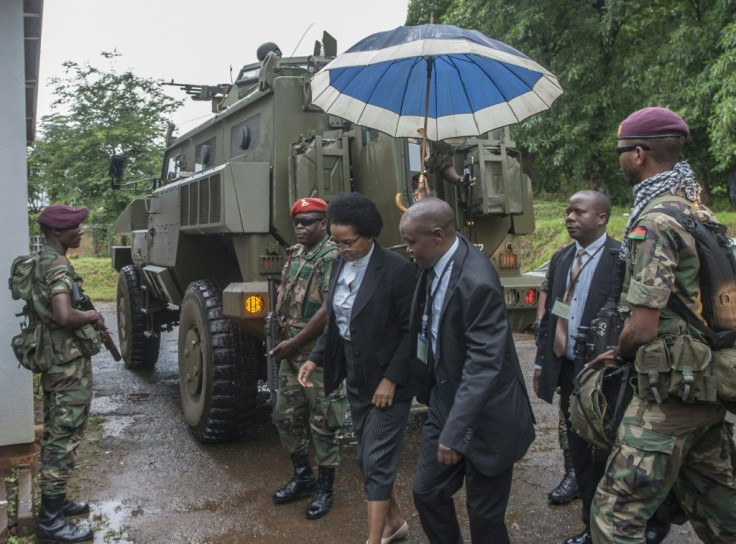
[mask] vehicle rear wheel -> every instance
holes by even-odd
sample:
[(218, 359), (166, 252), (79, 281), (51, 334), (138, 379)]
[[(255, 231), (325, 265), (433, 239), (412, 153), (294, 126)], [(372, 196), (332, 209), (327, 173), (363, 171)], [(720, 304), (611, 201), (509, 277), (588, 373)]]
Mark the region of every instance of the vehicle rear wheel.
[(158, 359), (160, 347), (160, 337), (157, 330), (155, 335), (146, 336), (147, 322), (147, 317), (144, 311), (144, 295), (140, 285), (140, 279), (138, 271), (133, 265), (127, 265), (120, 270), (117, 289), (117, 305), (118, 331), (121, 353), (126, 369), (150, 369), (155, 365)]
[(222, 303), (222, 285), (216, 280), (202, 280), (191, 283), (185, 293), (181, 307), (178, 348), (180, 394), (184, 417), (194, 436), (202, 442), (220, 442), (237, 440), (245, 434), (247, 416), (255, 407), (257, 400), (257, 383), (246, 370), (244, 356), (253, 349), (252, 340), (241, 338), (241, 331), (228, 319), (223, 316)]

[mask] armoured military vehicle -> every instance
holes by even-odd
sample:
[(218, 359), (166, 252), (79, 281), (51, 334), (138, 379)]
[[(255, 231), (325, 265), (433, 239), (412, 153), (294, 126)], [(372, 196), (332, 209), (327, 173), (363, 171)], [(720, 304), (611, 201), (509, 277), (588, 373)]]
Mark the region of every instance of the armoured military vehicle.
[[(133, 369), (151, 368), (157, 361), (161, 334), (178, 323), (179, 384), (184, 417), (196, 439), (206, 442), (228, 441), (243, 436), (249, 414), (256, 404), (258, 382), (266, 377), (264, 320), (272, 302), (267, 295), (267, 278), (278, 277), (284, 264), (284, 249), (295, 242), (289, 211), (296, 198), (314, 196), (329, 200), (342, 191), (359, 191), (377, 202), (385, 223), (379, 242), (404, 254), (398, 230), (402, 207), (411, 204), (420, 167), (420, 142), (395, 138), (324, 113), (310, 104), (310, 78), (336, 54), (336, 42), (327, 34), (309, 57), (280, 58), (273, 47), (260, 51), (260, 61), (243, 67), (233, 85), (183, 86), (194, 97), (212, 100), (214, 116), (205, 123), (170, 142), (164, 156), (161, 174), (150, 194), (131, 203), (115, 224), (116, 232), (128, 236), (130, 244), (112, 248), (113, 266), (119, 273), (117, 304), (120, 345), (126, 367)], [(436, 178), (431, 182), (437, 195), (450, 203), (457, 212), (458, 226), (489, 257), (501, 276), (507, 307), (517, 330), (531, 324), (541, 279), (526, 280), (520, 273), (519, 238), (534, 231), (530, 180), (523, 172), (507, 128), (455, 144), (453, 158), (457, 172), (468, 170), (477, 183), (465, 190)], [(121, 177), (121, 157), (110, 165), (115, 178)]]

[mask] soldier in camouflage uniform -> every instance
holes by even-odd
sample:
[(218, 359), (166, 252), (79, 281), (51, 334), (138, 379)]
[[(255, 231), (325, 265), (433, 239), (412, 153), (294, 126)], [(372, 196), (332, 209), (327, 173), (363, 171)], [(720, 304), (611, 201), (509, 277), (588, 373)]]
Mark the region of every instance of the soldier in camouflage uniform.
[[(296, 379), (301, 366), (308, 358), (317, 338), (322, 332), (327, 320), (327, 312), (323, 304), (329, 285), (330, 274), (335, 251), (326, 234), (326, 201), (314, 198), (302, 198), (292, 206), (291, 213), (298, 244), (288, 249), (288, 259), (283, 271), (276, 308), (283, 340), (270, 352), (280, 361), (275, 419), (283, 447), (291, 456), (294, 467), (294, 476), (286, 485), (274, 493), (273, 501), (280, 505), (312, 494), (312, 499), (306, 511), (307, 519), (317, 519), (327, 514), (333, 502), (333, 486), (335, 469), (339, 464), (339, 451), (336, 435), (344, 420), (347, 407), (347, 400), (344, 384), (325, 397), (323, 377), (320, 369), (313, 388), (303, 388)], [(318, 480), (314, 478), (308, 453), (310, 431), (319, 470)]]
[[(717, 402), (684, 403), (672, 397), (659, 403), (642, 397), (637, 391), (621, 422), (605, 474), (598, 487), (591, 510), (593, 543), (644, 543), (645, 524), (672, 489), (696, 532), (705, 543), (736, 543), (736, 488), (732, 463), (733, 438), (730, 424), (725, 421), (726, 409)], [(673, 112), (664, 108), (645, 108), (630, 115), (619, 127), (619, 159), (624, 175), (633, 187), (635, 202), (626, 231), (624, 248), (627, 266), (627, 285), (625, 299), (631, 310), (616, 349), (598, 358), (604, 362), (620, 364), (635, 357), (638, 350), (665, 335), (689, 335), (700, 339), (701, 335), (668, 307), (668, 298), (675, 296), (698, 316), (703, 315), (699, 294), (699, 261), (694, 239), (675, 219), (658, 211), (665, 207), (675, 207), (700, 218), (713, 216), (699, 201), (700, 188), (689, 165), (678, 161), (681, 147), (689, 133), (688, 125)]]
[(81, 311), (74, 308), (72, 302), (72, 283), (82, 281), (66, 257), (67, 249), (79, 247), (81, 236), (80, 224), (87, 216), (88, 208), (75, 209), (67, 205), (54, 204), (45, 208), (37, 218), (46, 241), (37, 266), (33, 284), (33, 309), (50, 332), (53, 349), (53, 365), (40, 377), (44, 395), (44, 428), (41, 444), (41, 465), (39, 485), (42, 493), (41, 505), (37, 521), (37, 536), (40, 542), (82, 542), (94, 538), (90, 528), (81, 528), (67, 521), (66, 517), (80, 515), (89, 511), (88, 503), (70, 501), (66, 496), (66, 484), (75, 465), (78, 447), (83, 437), (87, 422), (92, 395), (92, 370), (90, 356), (100, 349), (92, 324), (104, 329), (104, 318), (97, 311)]

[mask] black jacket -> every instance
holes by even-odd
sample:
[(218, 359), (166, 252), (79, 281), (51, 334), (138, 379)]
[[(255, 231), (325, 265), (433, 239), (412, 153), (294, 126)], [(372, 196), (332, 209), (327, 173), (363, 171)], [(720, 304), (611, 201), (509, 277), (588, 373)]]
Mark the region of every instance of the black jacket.
[[(435, 425), (439, 436), (439, 442), (464, 455), (484, 474), (492, 476), (506, 469), (524, 455), (535, 436), (533, 415), (516, 352), (499, 279), (489, 260), (463, 237), (458, 234), (459, 246), (453, 258), (453, 265), (439, 320), (438, 347), (433, 375), (428, 374), (426, 365), (413, 356), (412, 375), (417, 387), (417, 398), (429, 403), (428, 425)], [(417, 339), (425, 306), (427, 272), (423, 271), (415, 291), (411, 321), (412, 355), (416, 355)]]
[[(356, 385), (364, 401), (370, 401), (380, 381), (385, 377), (397, 385), (394, 398), (395, 402), (411, 399), (413, 394), (410, 384), (409, 351), (409, 323), (410, 303), (417, 277), (417, 267), (401, 256), (376, 244), (355, 300), (350, 321), (351, 346), (358, 365), (362, 367), (362, 377)], [(324, 368), (325, 393), (329, 395), (346, 377), (346, 369), (343, 340), (339, 333), (333, 308), (334, 287), (345, 263), (338, 254), (333, 264), (327, 301), (328, 322), (310, 355), (310, 360)]]

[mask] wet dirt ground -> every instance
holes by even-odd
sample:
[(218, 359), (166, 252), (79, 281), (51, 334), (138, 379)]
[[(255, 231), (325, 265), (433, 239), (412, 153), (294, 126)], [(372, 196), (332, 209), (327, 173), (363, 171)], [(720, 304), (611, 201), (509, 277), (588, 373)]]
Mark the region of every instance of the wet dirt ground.
[[(367, 526), (361, 479), (355, 458), (355, 440), (347, 427), (341, 440), (342, 463), (336, 478), (334, 507), (326, 517), (312, 522), (304, 518), (307, 499), (275, 507), (270, 495), (287, 481), (292, 470), (288, 456), (282, 450), (267, 407), (262, 404), (254, 416), (248, 436), (239, 442), (221, 445), (203, 445), (191, 436), (180, 414), (177, 374), (176, 331), (163, 334), (160, 359), (152, 372), (130, 372), (104, 352), (94, 358), (95, 395), (92, 406), (93, 423), (81, 451), (80, 466), (70, 487), (70, 495), (91, 501), (92, 511), (88, 519), (80, 521), (95, 528), (95, 542), (231, 544), (250, 543), (295, 543), (356, 544), (366, 542)], [(557, 408), (533, 398), (538, 437), (523, 460), (516, 464), (507, 520), (512, 543), (558, 543), (581, 531), (579, 499), (565, 506), (549, 506), (545, 496), (562, 478), (562, 458), (557, 442)], [(411, 497), (411, 485), (420, 443), (422, 414), (414, 414), (411, 419), (402, 454), (402, 460), (396, 484), (400, 503), (411, 530), (407, 544), (426, 543)], [(535, 346), (530, 335), (518, 335), (516, 344), (525, 374), (530, 377)], [(689, 525), (673, 528), (665, 543), (680, 544), (698, 541)], [(113, 303), (99, 305), (112, 332), (117, 330)], [(462, 490), (456, 497), (458, 513), (469, 543)]]

